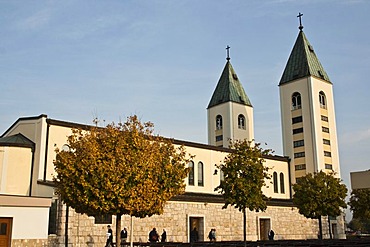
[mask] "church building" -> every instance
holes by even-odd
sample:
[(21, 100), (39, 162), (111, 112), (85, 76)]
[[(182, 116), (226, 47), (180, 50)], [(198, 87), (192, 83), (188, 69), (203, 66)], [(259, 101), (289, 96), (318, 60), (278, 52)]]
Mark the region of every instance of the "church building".
[[(300, 215), (292, 200), (292, 184), (305, 174), (320, 171), (335, 172), (339, 178), (340, 174), (333, 96), (333, 85), (303, 31), (301, 24), (297, 38), (279, 83), (283, 145), (283, 155), (270, 155), (264, 158), (272, 179), (267, 181), (263, 191), (269, 198), (265, 212), (247, 212), (247, 240), (266, 240), (270, 229), (274, 230), (276, 239), (316, 239), (319, 229), (317, 220), (308, 219)], [(54, 119), (43, 114), (38, 116), (18, 118), (0, 137), (0, 246), (49, 246), (62, 247), (67, 243), (71, 246), (104, 246), (106, 239), (106, 228), (108, 224), (115, 230), (115, 215), (106, 215), (97, 217), (78, 214), (71, 208), (66, 206), (55, 194), (52, 179), (55, 174), (53, 162), (56, 148), (63, 149), (73, 129), (87, 129), (88, 125)], [(183, 145), (188, 153), (194, 156), (188, 165), (190, 171), (185, 181), (186, 186), (185, 194), (177, 196), (168, 201), (163, 214), (141, 219), (123, 215), (121, 222), (133, 235), (133, 242), (148, 242), (148, 232), (155, 227), (160, 235), (163, 228), (167, 230), (167, 241), (180, 242), (189, 242), (191, 229), (197, 228), (199, 241), (207, 241), (208, 232), (215, 227), (217, 231), (217, 241), (243, 240), (243, 214), (233, 207), (222, 209), (224, 204), (222, 196), (213, 190), (221, 183), (222, 175), (217, 167), (231, 151), (228, 147), (229, 140), (243, 139), (254, 140), (253, 106), (242, 85), (241, 80), (231, 65), (228, 46), (226, 63), (207, 108), (208, 130), (208, 144), (204, 144), (178, 140), (174, 140), (174, 145)], [(343, 217), (338, 217), (323, 221), (324, 238), (329, 238), (329, 228), (334, 238), (345, 238)]]

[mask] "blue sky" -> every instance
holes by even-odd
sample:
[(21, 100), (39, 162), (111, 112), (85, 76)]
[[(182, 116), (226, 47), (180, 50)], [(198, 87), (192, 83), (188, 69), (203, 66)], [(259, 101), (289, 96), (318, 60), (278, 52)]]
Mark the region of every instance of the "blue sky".
[(282, 155), (282, 145), (278, 83), (298, 33), (297, 13), (302, 12), (304, 31), (334, 85), (334, 94), (342, 176), (345, 183), (349, 186), (349, 172), (369, 169), (370, 133), (369, 95), (370, 43), (370, 0), (301, 0), (229, 1), (197, 0), (179, 1), (175, 0), (77, 1), (0, 1), (0, 132), (2, 133), (20, 117), (35, 116), (46, 113), (50, 118), (91, 125), (95, 116), (108, 123), (125, 119), (128, 115), (137, 114), (144, 121), (153, 121), (156, 132), (167, 137), (203, 143), (207, 143), (207, 130), (206, 108), (226, 61), (225, 46), (230, 45), (231, 62), (254, 107), (255, 121), (255, 137), (258, 142), (265, 142), (278, 154)]

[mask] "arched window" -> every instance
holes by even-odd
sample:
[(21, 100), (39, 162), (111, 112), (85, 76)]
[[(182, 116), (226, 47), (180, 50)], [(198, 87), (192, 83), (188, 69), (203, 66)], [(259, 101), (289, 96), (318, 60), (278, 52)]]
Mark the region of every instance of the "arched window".
[(280, 173), (280, 193), (284, 194), (285, 193), (284, 178), (284, 174), (282, 173)]
[(326, 99), (325, 93), (322, 91), (319, 92), (319, 97), (320, 107), (324, 109), (325, 109), (327, 108)]
[(188, 184), (190, 185), (194, 185), (194, 164), (191, 160), (188, 165), (189, 171), (188, 180)]
[(300, 93), (296, 92), (294, 94), (293, 92), (292, 99), (292, 110), (299, 109), (301, 108), (301, 97)]
[(243, 114), (239, 114), (238, 119), (238, 128), (241, 129), (246, 129), (245, 116)]
[(221, 115), (217, 115), (216, 118), (216, 129), (218, 130), (222, 129), (222, 116)]
[(277, 172), (274, 172), (273, 175), (273, 181), (274, 189), (274, 193), (278, 193), (278, 179)]
[(198, 186), (204, 186), (204, 177), (203, 164), (202, 162), (198, 162)]

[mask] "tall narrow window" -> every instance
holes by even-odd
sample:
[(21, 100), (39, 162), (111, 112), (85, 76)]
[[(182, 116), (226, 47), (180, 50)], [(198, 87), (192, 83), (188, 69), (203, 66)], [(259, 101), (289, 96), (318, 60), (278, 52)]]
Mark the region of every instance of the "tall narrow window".
[(56, 234), (57, 232), (57, 221), (58, 217), (57, 213), (58, 209), (57, 208), (58, 204), (58, 200), (57, 199), (53, 199), (51, 205), (49, 209), (49, 219), (48, 234)]
[(326, 97), (323, 91), (320, 91), (319, 93), (319, 97), (320, 107), (324, 109), (328, 108), (327, 107), (326, 102)]
[(188, 180), (188, 184), (190, 185), (194, 185), (194, 164), (191, 160), (188, 165), (189, 171)]
[(301, 108), (301, 97), (300, 93), (296, 92), (294, 94), (293, 92), (292, 99), (292, 110), (299, 109)]
[(285, 193), (284, 178), (284, 174), (282, 173), (280, 173), (280, 193), (284, 194)]
[(198, 186), (204, 186), (204, 175), (203, 168), (203, 164), (204, 163), (200, 162), (198, 164)]
[(220, 168), (220, 182), (223, 181), (224, 181), (224, 173)]
[(273, 181), (274, 189), (274, 193), (278, 193), (278, 179), (277, 172), (274, 172), (273, 175)]
[(222, 116), (221, 115), (217, 115), (216, 118), (216, 129), (218, 130), (222, 129)]
[(245, 119), (244, 115), (240, 114), (238, 117), (238, 128), (241, 129), (246, 129)]

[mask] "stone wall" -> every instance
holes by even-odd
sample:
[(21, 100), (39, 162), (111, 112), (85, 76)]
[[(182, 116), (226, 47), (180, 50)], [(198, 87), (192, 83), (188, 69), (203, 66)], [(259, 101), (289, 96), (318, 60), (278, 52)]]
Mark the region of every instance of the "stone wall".
[(12, 242), (11, 246), (14, 247), (46, 247), (50, 246), (48, 239), (13, 239)]
[[(230, 207), (226, 209), (222, 209), (223, 204), (211, 203), (169, 202), (166, 205), (163, 215), (148, 217), (141, 219), (133, 217), (134, 233), (133, 241), (138, 242), (146, 242), (148, 239), (148, 233), (154, 226), (160, 235), (165, 228), (167, 232), (167, 241), (184, 242), (188, 242), (190, 229), (189, 220), (190, 217), (201, 219), (200, 236), (200, 241), (207, 241), (208, 233), (212, 227), (217, 229), (217, 240), (243, 240), (243, 215), (236, 208)], [(296, 208), (289, 207), (269, 206), (265, 212), (247, 212), (247, 240), (256, 240), (261, 239), (260, 232), (260, 220), (269, 220), (271, 227), (275, 232), (275, 239), (317, 239), (318, 229), (318, 224), (317, 220), (306, 219), (305, 217), (299, 214)], [(106, 239), (107, 224), (94, 224), (94, 217), (90, 217), (75, 213), (70, 207), (68, 222), (68, 240), (69, 246), (79, 247), (80, 246), (104, 246)], [(66, 206), (60, 206), (59, 210), (57, 238), (52, 246), (59, 247), (64, 246), (65, 238)], [(131, 227), (129, 216), (122, 216), (121, 226), (127, 228), (130, 236)], [(328, 239), (327, 222), (326, 217), (323, 223), (324, 236)], [(115, 231), (115, 217), (113, 217), (111, 224), (114, 233)], [(337, 223), (339, 227), (341, 223), (339, 219)], [(342, 233), (339, 228), (338, 233)]]

